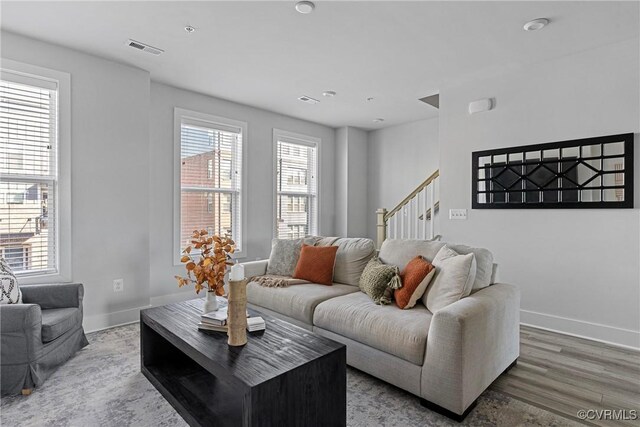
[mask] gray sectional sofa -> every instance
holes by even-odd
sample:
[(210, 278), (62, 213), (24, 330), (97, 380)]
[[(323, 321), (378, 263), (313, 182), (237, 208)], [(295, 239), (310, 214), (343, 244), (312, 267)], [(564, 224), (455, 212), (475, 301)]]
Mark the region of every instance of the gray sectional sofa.
[[(475, 291), (470, 295), (432, 314), (420, 301), (413, 309), (401, 310), (395, 305), (376, 305), (358, 286), (360, 276), (369, 259), (376, 253), (373, 240), (361, 238), (324, 238), (316, 243), (321, 246), (338, 245), (333, 286), (314, 284), (301, 284), (280, 288), (264, 287), (254, 282), (249, 283), (247, 293), (250, 306), (347, 345), (347, 364), (423, 398), (424, 405), (458, 419), (464, 418), (473, 407), (479, 395), (503, 372), (515, 363), (519, 355), (519, 292), (515, 286), (495, 283), (490, 278), (491, 285)], [(421, 255), (431, 261), (445, 242), (391, 239), (384, 242), (378, 255), (384, 263), (397, 265), (401, 270), (414, 256)], [(495, 270), (491, 253), (485, 249), (458, 246), (453, 246), (459, 253), (475, 252), (478, 275), (489, 275), (492, 279)], [(244, 263), (247, 278), (266, 274), (268, 260)]]

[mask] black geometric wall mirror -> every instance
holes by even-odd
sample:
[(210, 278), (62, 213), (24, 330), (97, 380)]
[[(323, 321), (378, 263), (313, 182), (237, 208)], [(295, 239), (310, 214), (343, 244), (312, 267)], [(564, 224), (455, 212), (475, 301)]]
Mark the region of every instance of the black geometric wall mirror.
[(475, 152), (472, 153), (472, 209), (518, 208), (633, 208), (633, 133), (623, 134)]

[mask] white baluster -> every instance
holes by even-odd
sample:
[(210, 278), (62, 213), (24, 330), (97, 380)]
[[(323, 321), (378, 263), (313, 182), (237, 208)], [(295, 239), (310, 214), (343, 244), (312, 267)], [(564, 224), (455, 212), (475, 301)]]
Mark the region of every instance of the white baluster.
[[(422, 237), (425, 241), (427, 238), (427, 187), (424, 187), (422, 191), (421, 192), (422, 196), (422, 200), (421, 211), (423, 216), (423, 220)], [(432, 215), (431, 222), (433, 219), (433, 213)]]
[(420, 221), (418, 218), (420, 215), (419, 211), (418, 206), (420, 206), (418, 202), (418, 196), (416, 195), (417, 196), (413, 198), (414, 203), (412, 204), (414, 205), (413, 212), (413, 238), (416, 239), (418, 238), (418, 228), (420, 225)]
[(435, 190), (434, 192), (435, 186), (435, 181), (429, 185), (430, 202), (430, 206), (431, 218), (429, 226), (430, 226), (429, 239), (433, 239), (435, 235), (434, 233), (435, 213)]

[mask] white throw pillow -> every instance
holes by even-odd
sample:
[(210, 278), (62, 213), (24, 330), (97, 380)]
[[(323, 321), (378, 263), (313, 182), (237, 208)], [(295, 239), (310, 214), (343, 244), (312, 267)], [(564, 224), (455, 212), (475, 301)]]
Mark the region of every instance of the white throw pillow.
[(436, 255), (432, 263), (436, 268), (436, 275), (423, 297), (423, 304), (433, 313), (469, 295), (471, 292), (475, 279), (477, 266), (476, 268), (475, 254), (471, 253), (464, 255), (459, 254), (447, 246), (443, 246)]
[(22, 302), (22, 296), (18, 286), (17, 280), (10, 267), (4, 258), (0, 258), (0, 304), (17, 304)]

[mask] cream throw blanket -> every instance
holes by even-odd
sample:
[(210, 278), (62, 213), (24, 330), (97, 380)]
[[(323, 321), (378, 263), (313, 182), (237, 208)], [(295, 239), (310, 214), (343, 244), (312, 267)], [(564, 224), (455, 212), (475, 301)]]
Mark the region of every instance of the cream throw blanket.
[(296, 279), (288, 276), (272, 275), (264, 275), (260, 276), (254, 276), (249, 279), (250, 282), (255, 282), (262, 286), (269, 287), (286, 287), (290, 285), (310, 283), (309, 281), (304, 280), (300, 279)]

